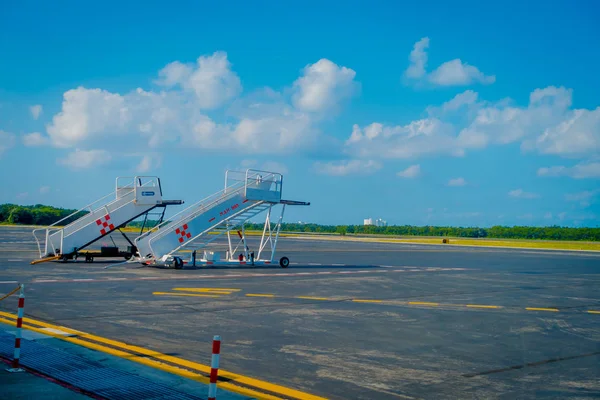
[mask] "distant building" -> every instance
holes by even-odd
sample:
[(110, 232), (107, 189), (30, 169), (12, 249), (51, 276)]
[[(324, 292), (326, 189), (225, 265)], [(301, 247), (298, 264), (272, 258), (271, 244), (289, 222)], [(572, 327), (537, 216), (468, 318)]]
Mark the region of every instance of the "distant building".
[(364, 219), (364, 224), (365, 226), (372, 225), (379, 227), (383, 227), (387, 226), (387, 221), (384, 220), (380, 218), (374, 220), (371, 218), (367, 218), (369, 219)]
[(378, 218), (375, 222), (375, 226), (380, 227), (386, 227), (388, 222), (380, 218)]

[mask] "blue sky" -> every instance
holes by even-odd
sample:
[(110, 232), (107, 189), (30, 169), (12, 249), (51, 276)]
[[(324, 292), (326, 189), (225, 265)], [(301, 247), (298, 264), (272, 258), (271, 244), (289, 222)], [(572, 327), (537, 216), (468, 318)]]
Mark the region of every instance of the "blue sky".
[(365, 217), (382, 218), (393, 224), (484, 226), (502, 225), (537, 225), (598, 226), (600, 211), (600, 78), (600, 27), (597, 23), (600, 7), (593, 1), (560, 2), (508, 1), (501, 5), (476, 1), (448, 2), (270, 2), (146, 2), (144, 6), (122, 2), (91, 3), (10, 1), (0, 7), (0, 203), (45, 204), (78, 208), (113, 190), (114, 177), (141, 174), (161, 176), (165, 196), (194, 202), (222, 188), (224, 169), (250, 167), (279, 170), (285, 174), (284, 198), (312, 201), (311, 207), (290, 209), (286, 220), (336, 224), (360, 224)]

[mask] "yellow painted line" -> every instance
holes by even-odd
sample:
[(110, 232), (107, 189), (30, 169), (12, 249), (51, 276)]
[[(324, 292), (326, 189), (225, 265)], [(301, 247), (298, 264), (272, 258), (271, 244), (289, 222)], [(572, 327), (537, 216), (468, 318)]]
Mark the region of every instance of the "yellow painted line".
[(414, 305), (420, 305), (435, 306), (439, 306), (439, 303), (429, 302), (423, 302), (413, 301), (415, 302), (410, 302), (407, 304)]
[(180, 291), (197, 292), (201, 293), (212, 294), (227, 295), (232, 293), (234, 292), (228, 291), (206, 290), (200, 289), (194, 289), (178, 288), (174, 288), (171, 290)]
[(297, 296), (294, 298), (300, 299), (317, 300), (331, 300), (333, 299), (321, 297), (302, 296)]
[[(156, 359), (168, 362), (210, 374), (210, 366), (197, 363), (140, 347), (90, 334), (62, 326), (55, 325), (27, 318), (23, 319), (25, 329), (36, 330), (28, 324), (33, 324), (56, 329), (66, 332), (76, 334), (80, 337), (106, 344), (136, 353), (152, 357)], [(56, 335), (37, 329), (38, 332), (67, 341), (79, 341), (76, 343), (85, 347), (92, 348), (105, 352), (114, 351), (114, 355), (170, 372), (182, 376), (197, 380), (205, 383), (209, 381), (207, 377), (151, 360), (146, 357), (141, 357), (128, 353), (78, 339)], [(219, 376), (238, 383), (281, 395), (301, 400), (325, 400), (325, 398), (313, 395), (278, 385), (219, 369)], [(276, 400), (281, 398), (235, 385), (228, 382), (218, 383), (219, 387), (241, 394), (259, 399)], [(16, 320), (16, 315), (0, 311), (0, 315)], [(13, 323), (15, 321), (7, 321), (0, 318), (0, 322)]]
[(156, 295), (177, 296), (181, 296), (202, 297), (206, 297), (215, 298), (222, 297), (216, 294), (204, 294), (184, 293), (163, 292), (154, 292), (151, 294)]
[(467, 304), (466, 307), (472, 308), (476, 308), (493, 309), (497, 309), (501, 308), (501, 306), (491, 305), (481, 305)]
[(600, 311), (592, 310), (588, 310), (587, 312), (591, 314), (600, 314)]
[(174, 288), (171, 290), (186, 291), (207, 292), (224, 292), (228, 293), (237, 292), (241, 291), (241, 289), (227, 288)]
[(559, 312), (559, 310), (555, 308), (544, 308), (530, 307), (526, 307), (526, 310), (531, 311), (544, 311), (555, 312)]
[(271, 298), (276, 296), (273, 294), (246, 294), (247, 297), (269, 297)]
[(376, 300), (358, 299), (352, 299), (352, 302), (363, 303), (380, 303), (383, 301), (381, 300)]

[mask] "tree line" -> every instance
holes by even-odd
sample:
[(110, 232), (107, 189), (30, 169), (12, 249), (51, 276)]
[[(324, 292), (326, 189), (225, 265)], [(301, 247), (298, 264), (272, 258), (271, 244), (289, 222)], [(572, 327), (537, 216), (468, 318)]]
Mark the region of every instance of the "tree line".
[[(304, 232), (348, 235), (380, 235), (413, 236), (451, 237), (474, 238), (525, 239), (562, 240), (585, 241), (600, 241), (600, 228), (576, 228), (555, 226), (543, 227), (517, 226), (495, 226), (487, 228), (473, 227), (427, 226), (398, 225), (382, 227), (358, 225), (322, 225), (314, 224), (282, 223), (281, 230), (288, 232)], [(247, 229), (262, 229), (262, 224), (248, 224)]]
[(0, 204), (0, 223), (9, 224), (34, 225), (50, 225), (76, 212), (76, 214), (62, 222), (61, 225), (65, 225), (86, 214), (83, 212), (77, 213), (77, 210), (58, 208), (39, 204), (28, 206), (23, 206), (12, 204)]
[[(567, 240), (580, 241), (600, 241), (600, 228), (575, 228), (555, 226), (543, 227), (517, 226), (495, 226), (487, 228), (473, 227), (425, 226), (398, 225), (382, 227), (358, 225), (330, 225), (290, 223), (283, 223), (281, 229), (287, 232), (302, 232), (347, 235), (381, 235), (446, 237), (519, 239)], [(1, 204), (0, 209), (0, 224), (45, 225), (50, 225), (76, 212), (77, 210), (59, 208), (38, 204), (30, 206), (23, 206), (12, 204)], [(86, 213), (80, 211), (60, 224), (65, 225), (82, 216)], [(257, 230), (263, 230), (263, 224), (246, 224), (246, 229)], [(132, 221), (128, 226), (141, 227), (141, 221)], [(146, 225), (154, 226), (156, 222), (148, 220)]]

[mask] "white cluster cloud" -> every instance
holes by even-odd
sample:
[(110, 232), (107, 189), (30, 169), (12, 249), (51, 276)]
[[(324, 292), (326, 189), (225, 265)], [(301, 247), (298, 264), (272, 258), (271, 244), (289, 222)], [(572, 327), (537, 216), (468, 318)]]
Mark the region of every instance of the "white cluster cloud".
[(0, 130), (0, 157), (2, 157), (3, 153), (7, 150), (14, 146), (15, 142), (15, 138), (14, 134)]
[(600, 178), (600, 162), (582, 162), (570, 167), (561, 166), (543, 167), (538, 169), (537, 174), (538, 176), (549, 177), (556, 177), (565, 176), (577, 179), (592, 178)]
[(428, 74), (426, 70), (428, 58), (427, 49), (429, 46), (429, 37), (424, 37), (415, 44), (409, 56), (410, 63), (403, 76), (409, 81), (413, 82), (426, 83), (436, 86), (463, 86), (477, 83), (486, 84), (491, 84), (495, 82), (495, 76), (489, 76), (484, 74), (476, 67), (463, 62), (459, 59), (455, 59), (445, 62)]
[(110, 162), (112, 157), (108, 151), (102, 150), (83, 150), (77, 149), (70, 153), (64, 158), (58, 160), (58, 163), (74, 169), (85, 169), (106, 164)]
[(326, 59), (322, 59), (314, 64), (306, 66), (303, 71), (303, 75), (295, 81), (293, 86), (296, 91), (293, 98), (294, 104), (299, 110), (310, 112), (321, 112), (329, 110), (333, 108), (342, 100), (351, 96), (356, 88), (354, 80), (356, 73), (351, 69), (345, 67), (341, 67)]
[[(187, 64), (176, 61), (161, 69), (156, 83), (164, 90), (149, 91), (139, 88), (125, 94), (114, 93), (98, 88), (79, 87), (65, 92), (61, 111), (55, 115), (47, 128), (48, 137), (36, 132), (23, 136), (24, 145), (33, 146), (49, 143), (56, 147), (118, 151), (129, 146), (154, 152), (168, 144), (214, 150), (235, 150), (250, 153), (276, 153), (296, 151), (314, 144), (320, 138), (319, 124), (327, 112), (333, 111), (346, 99), (354, 93), (357, 86), (354, 71), (324, 59), (305, 67), (300, 77), (281, 93), (270, 89), (239, 98), (242, 88), (240, 79), (232, 69), (225, 53), (219, 52), (199, 58), (195, 64)], [(154, 160), (146, 158), (137, 167), (138, 171), (147, 170)], [(219, 112), (216, 119), (213, 110), (227, 106), (225, 113)]]
[(565, 200), (572, 202), (577, 202), (583, 207), (589, 206), (592, 201), (596, 196), (596, 195), (600, 193), (600, 189), (596, 189), (592, 190), (586, 190), (581, 192), (575, 193), (571, 193), (565, 194)]
[(419, 164), (415, 164), (408, 167), (402, 171), (398, 172), (396, 176), (403, 178), (408, 178), (410, 179), (418, 177), (421, 173), (421, 169)]
[(23, 142), (25, 146), (40, 146), (45, 145), (50, 143), (50, 142), (49, 138), (42, 135), (41, 133), (37, 132), (32, 132), (34, 133), (30, 133), (23, 136)]
[(450, 179), (447, 184), (448, 186), (455, 187), (459, 187), (466, 186), (467, 184), (466, 180), (462, 177), (457, 177), (459, 178)]
[(216, 52), (209, 56), (200, 56), (195, 65), (191, 64), (184, 64), (178, 61), (172, 62), (162, 69), (159, 73), (160, 78), (157, 83), (169, 88), (178, 86), (184, 90), (193, 92), (196, 97), (196, 104), (201, 109), (212, 109), (217, 108), (238, 95), (242, 91), (242, 87), (240, 79), (236, 73), (231, 70), (231, 65), (225, 52)]
[[(477, 93), (469, 90), (460, 94), (438, 107), (428, 107), (426, 117), (403, 125), (389, 126), (376, 122), (363, 127), (355, 125), (345, 144), (347, 153), (358, 158), (373, 158), (377, 155), (383, 158), (396, 159), (409, 159), (431, 154), (445, 154), (461, 156), (468, 150), (519, 142), (523, 152), (536, 151), (543, 154), (552, 154), (567, 157), (593, 157), (600, 154), (600, 108), (592, 110), (571, 108), (573, 92), (567, 88), (550, 86), (546, 88), (533, 90), (527, 107), (514, 106), (511, 100), (504, 100), (494, 103), (479, 101)], [(539, 175), (565, 175), (577, 177), (598, 176), (600, 167), (599, 163), (585, 163), (569, 169), (565, 167), (540, 168)]]
[(359, 174), (368, 175), (378, 170), (382, 167), (381, 163), (373, 160), (344, 160), (346, 161), (330, 162), (326, 163), (316, 162), (314, 166), (318, 173), (328, 175), (337, 176), (341, 176), (353, 174)]
[(531, 199), (538, 198), (539, 196), (538, 194), (524, 191), (523, 189), (516, 189), (508, 192), (509, 196), (514, 198)]
[(34, 105), (30, 107), (30, 112), (34, 120), (37, 120), (41, 114), (43, 109), (41, 105)]
[(45, 194), (49, 193), (51, 188), (48, 186), (41, 186), (39, 190), (40, 194)]
[(143, 156), (136, 168), (136, 172), (141, 173), (145, 173), (150, 171), (155, 170), (161, 166), (162, 160), (162, 156), (159, 154), (148, 154)]

